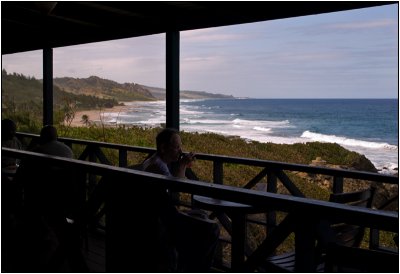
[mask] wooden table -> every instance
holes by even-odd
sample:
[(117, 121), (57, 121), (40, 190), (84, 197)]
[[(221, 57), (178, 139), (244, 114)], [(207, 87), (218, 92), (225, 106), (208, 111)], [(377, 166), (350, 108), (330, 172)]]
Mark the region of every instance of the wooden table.
[(203, 209), (221, 213), (221, 212), (225, 213), (229, 216), (231, 220), (232, 230), (231, 237), (232, 241), (231, 246), (231, 269), (234, 271), (240, 271), (241, 267), (244, 262), (244, 256), (246, 236), (246, 215), (250, 213), (254, 213), (255, 209), (249, 205), (243, 204), (202, 196), (197, 195), (193, 195), (193, 205)]

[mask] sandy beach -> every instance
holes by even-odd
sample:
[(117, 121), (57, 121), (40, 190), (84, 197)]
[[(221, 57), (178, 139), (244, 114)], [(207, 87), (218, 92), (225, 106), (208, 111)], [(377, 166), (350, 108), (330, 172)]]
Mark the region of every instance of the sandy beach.
[(117, 113), (126, 111), (128, 108), (132, 108), (132, 106), (115, 106), (112, 108), (108, 108), (92, 110), (88, 110), (80, 111), (76, 112), (75, 117), (72, 122), (70, 126), (77, 127), (85, 126), (85, 125), (82, 121), (82, 116), (86, 114), (89, 118), (89, 122), (92, 123), (99, 123), (101, 120), (101, 114), (106, 112), (107, 113)]

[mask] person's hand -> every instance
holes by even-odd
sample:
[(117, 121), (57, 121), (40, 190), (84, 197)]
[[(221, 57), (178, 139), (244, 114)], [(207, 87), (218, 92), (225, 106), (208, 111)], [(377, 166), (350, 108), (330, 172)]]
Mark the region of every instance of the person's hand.
[(186, 167), (191, 167), (193, 161), (195, 161), (195, 154), (191, 152), (190, 153), (184, 154), (182, 154), (179, 163), (180, 161), (180, 164)]

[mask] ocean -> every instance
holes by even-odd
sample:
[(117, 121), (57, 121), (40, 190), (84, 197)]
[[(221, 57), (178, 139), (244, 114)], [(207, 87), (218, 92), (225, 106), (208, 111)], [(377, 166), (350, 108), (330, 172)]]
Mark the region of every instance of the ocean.
[[(191, 132), (211, 132), (229, 136), (237, 136), (249, 140), (282, 144), (304, 143), (314, 141), (336, 143), (348, 149), (364, 155), (370, 160), (381, 173), (388, 174), (398, 173), (398, 99), (393, 99), (206, 99), (202, 100), (180, 100), (180, 130)], [(143, 102), (125, 102), (126, 111), (118, 113), (103, 113), (103, 123), (122, 124), (148, 126), (158, 126), (165, 122), (165, 101)]]

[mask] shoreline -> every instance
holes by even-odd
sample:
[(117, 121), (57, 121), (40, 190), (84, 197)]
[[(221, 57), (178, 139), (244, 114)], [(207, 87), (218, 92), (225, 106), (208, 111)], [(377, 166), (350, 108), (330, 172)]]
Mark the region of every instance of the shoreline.
[[(312, 137), (301, 139), (300, 137), (296, 138), (290, 136), (286, 138), (281, 136), (268, 135), (268, 140), (264, 141), (238, 134), (233, 135), (251, 142), (256, 141), (261, 143), (290, 144), (310, 142), (318, 142), (337, 143), (348, 150), (356, 152), (366, 157), (371, 160), (380, 173), (385, 174), (392, 174), (398, 172), (398, 158), (397, 153), (394, 157), (392, 154), (398, 149), (388, 149), (384, 147), (382, 152), (381, 152), (374, 148), (352, 145), (348, 145), (337, 138), (332, 141), (320, 141), (321, 137), (316, 134), (318, 138), (315, 141)], [(113, 108), (91, 109), (77, 111), (73, 120), (70, 126), (75, 127), (88, 127), (82, 121), (82, 115), (89, 115), (89, 120), (91, 125), (110, 127), (115, 127), (120, 124), (121, 120), (125, 120), (118, 116), (124, 112), (131, 112), (139, 107), (134, 104), (129, 104), (121, 106), (114, 106)], [(236, 132), (228, 132), (231, 134), (225, 134), (217, 128), (219, 130), (210, 130), (207, 123), (203, 125), (199, 124), (196, 127), (190, 124), (181, 124), (182, 130), (187, 132), (212, 133), (227, 137)], [(145, 108), (145, 112), (148, 111), (158, 110), (159, 106), (157, 105), (153, 105), (149, 108)], [(151, 127), (157, 122), (164, 123), (161, 121), (153, 121), (154, 119), (146, 126), (144, 124), (140, 126), (145, 127)], [(105, 112), (107, 114), (103, 120), (101, 117)], [(128, 127), (133, 126), (133, 124), (128, 124)], [(118, 117), (118, 123), (114, 123)], [(136, 115), (131, 113), (130, 113), (127, 115)], [(113, 122), (104, 122), (106, 121), (115, 121)], [(205, 126), (206, 130), (202, 130)]]
[(70, 125), (70, 126), (75, 127), (81, 127), (86, 126), (82, 121), (82, 117), (83, 115), (87, 115), (89, 117), (89, 121), (90, 123), (95, 124), (101, 121), (101, 114), (104, 113), (118, 113), (123, 112), (131, 108), (132, 108), (132, 106), (128, 106), (124, 105), (125, 106), (115, 106), (111, 108), (97, 109), (96, 109), (77, 111), (73, 120)]

